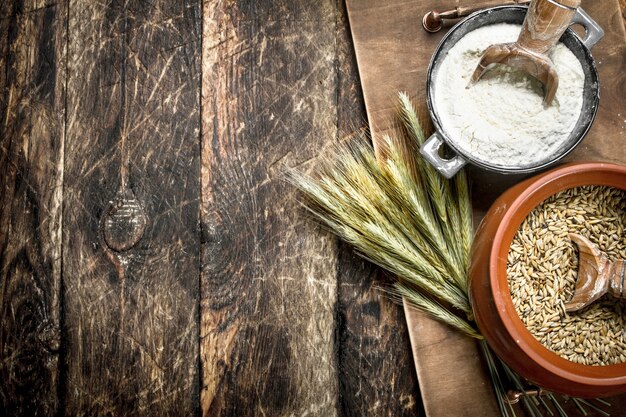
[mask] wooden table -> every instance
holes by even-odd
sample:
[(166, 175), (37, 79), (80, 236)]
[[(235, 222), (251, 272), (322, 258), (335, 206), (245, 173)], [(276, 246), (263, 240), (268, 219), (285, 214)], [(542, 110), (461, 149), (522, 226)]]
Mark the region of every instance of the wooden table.
[(309, 219), (297, 203), (297, 193), (282, 179), (287, 168), (309, 169), (330, 145), (365, 125), (365, 114), (344, 2), (329, 1), (169, 1), (24, 0), (0, 2), (0, 338), (0, 415), (108, 415), (113, 416), (212, 415), (340, 415), (411, 416), (423, 414), (403, 312), (374, 289), (379, 273)]

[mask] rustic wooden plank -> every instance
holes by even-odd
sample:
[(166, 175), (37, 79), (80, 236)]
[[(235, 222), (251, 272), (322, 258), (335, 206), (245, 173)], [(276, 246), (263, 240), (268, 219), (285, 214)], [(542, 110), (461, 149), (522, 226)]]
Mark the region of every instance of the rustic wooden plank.
[[(348, 245), (340, 244), (338, 255), (338, 301), (336, 317), (336, 337), (339, 389), (339, 414), (345, 416), (413, 416), (421, 414), (421, 400), (412, 358), (410, 343), (402, 309), (381, 294), (377, 287), (388, 281), (377, 268), (356, 256)], [(345, 5), (340, 1), (337, 18), (338, 104), (338, 127), (339, 141), (366, 127), (365, 110)]]
[(357, 257), (347, 245), (341, 245), (339, 253), (338, 285), (339, 297), (336, 335), (339, 389), (339, 416), (409, 416), (422, 415), (422, 405), (411, 353), (411, 348), (402, 309), (387, 299), (381, 293), (377, 287), (387, 281), (377, 268)]
[(203, 269), (201, 279), (201, 339), (202, 383), (201, 400), (203, 415), (318, 415), (331, 416), (337, 413), (337, 380), (333, 340), (336, 293), (336, 244), (334, 239), (315, 225), (298, 205), (296, 191), (282, 179), (288, 166), (305, 168), (336, 138), (337, 102), (337, 78), (335, 68), (335, 4), (331, 1), (226, 2), (205, 0), (203, 4), (202, 191)]
[(0, 415), (30, 415), (53, 416), (58, 410), (57, 392), (60, 341), (59, 318), (59, 297), (61, 273), (61, 206), (62, 202), (66, 39), (66, 2), (24, 14), (24, 9), (33, 10), (31, 2), (5, 2), (6, 12), (0, 22), (0, 140), (0, 266)]
[[(419, 23), (423, 14), (430, 10), (453, 7), (460, 2), (443, 3), (435, 1), (392, 1), (383, 3), (365, 0), (347, 0), (349, 14), (368, 116), (374, 139), (393, 129), (394, 111), (394, 98), (397, 91), (407, 91), (415, 97), (419, 112), (426, 116), (425, 100), (426, 70), (432, 53), (444, 33), (432, 35), (423, 31)], [(480, 365), (475, 344), (459, 335), (450, 333), (448, 329), (411, 310), (406, 311), (426, 410), (431, 416), (444, 415), (492, 415), (496, 410), (488, 385), (476, 383), (468, 393), (467, 380), (481, 380), (485, 370)], [(603, 84), (601, 107), (595, 124), (585, 141), (573, 155), (573, 159), (590, 158), (624, 162), (623, 138), (625, 118), (618, 117), (624, 112), (624, 71), (623, 28), (616, 1), (598, 3), (587, 1), (582, 4), (600, 22), (607, 32), (607, 37), (594, 50)], [(476, 173), (475, 182), (484, 186), (474, 188), (476, 216), (478, 220), (496, 195), (507, 183), (495, 184)]]
[[(199, 186), (200, 5), (198, 1), (110, 2), (76, 0), (71, 2), (69, 14), (69, 75), (68, 84), (63, 243), (64, 293), (67, 381), (63, 396), (67, 415), (191, 415), (198, 411), (198, 290), (200, 237), (199, 228)], [(122, 207), (109, 205), (119, 197)]]

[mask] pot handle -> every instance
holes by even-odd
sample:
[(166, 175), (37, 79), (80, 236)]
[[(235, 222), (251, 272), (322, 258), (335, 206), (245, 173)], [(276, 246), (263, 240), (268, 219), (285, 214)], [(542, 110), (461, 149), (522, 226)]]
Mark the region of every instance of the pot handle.
[(579, 24), (583, 26), (585, 30), (585, 36), (582, 41), (585, 46), (590, 49), (599, 41), (604, 37), (605, 32), (597, 22), (592, 19), (590, 15), (586, 13), (583, 9), (579, 7), (573, 17), (570, 25)]
[(455, 156), (449, 159), (444, 159), (439, 155), (439, 151), (444, 142), (438, 135), (436, 131), (429, 138), (420, 148), (420, 153), (440, 174), (449, 179), (453, 177), (467, 162), (465, 159), (458, 155)]

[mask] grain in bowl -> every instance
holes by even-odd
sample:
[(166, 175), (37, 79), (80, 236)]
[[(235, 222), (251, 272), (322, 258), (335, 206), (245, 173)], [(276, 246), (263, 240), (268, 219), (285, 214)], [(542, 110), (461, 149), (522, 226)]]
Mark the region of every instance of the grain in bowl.
[(510, 246), (507, 262), (507, 276), (511, 298), (516, 311), (529, 332), (544, 346), (560, 356), (573, 362), (586, 365), (601, 366), (626, 362), (626, 302), (607, 296), (579, 312), (566, 313), (564, 305), (573, 295), (578, 269), (578, 257), (576, 248), (568, 237), (568, 233), (577, 233), (588, 238), (613, 261), (626, 258), (626, 191), (611, 187), (597, 186), (584, 186), (567, 189), (548, 198), (529, 213), (517, 232)]

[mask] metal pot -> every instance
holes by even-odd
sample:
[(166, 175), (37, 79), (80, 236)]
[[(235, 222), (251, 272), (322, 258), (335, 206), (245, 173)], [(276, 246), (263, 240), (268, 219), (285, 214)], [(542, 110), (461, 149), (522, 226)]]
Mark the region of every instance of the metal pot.
[[(457, 145), (446, 132), (445, 126), (442, 125), (434, 102), (435, 82), (440, 65), (450, 49), (466, 34), (480, 27), (498, 23), (522, 24), (528, 7), (520, 6), (501, 6), (474, 13), (453, 27), (441, 41), (432, 57), (428, 70), (427, 103), (436, 131), (422, 146), (420, 152), (441, 174), (448, 178), (453, 177), (465, 164), (470, 163), (489, 171), (505, 174), (524, 174), (539, 171), (559, 161), (577, 146), (589, 130), (597, 112), (600, 89), (597, 70), (590, 50), (604, 35), (602, 28), (585, 12), (579, 7), (571, 23), (583, 25), (586, 33), (583, 40), (569, 27), (559, 40), (568, 47), (581, 63), (585, 77), (582, 110), (577, 123), (568, 138), (549, 160), (522, 167), (509, 167), (493, 164), (477, 159)], [(444, 143), (455, 153), (451, 158), (440, 157), (440, 149)]]

